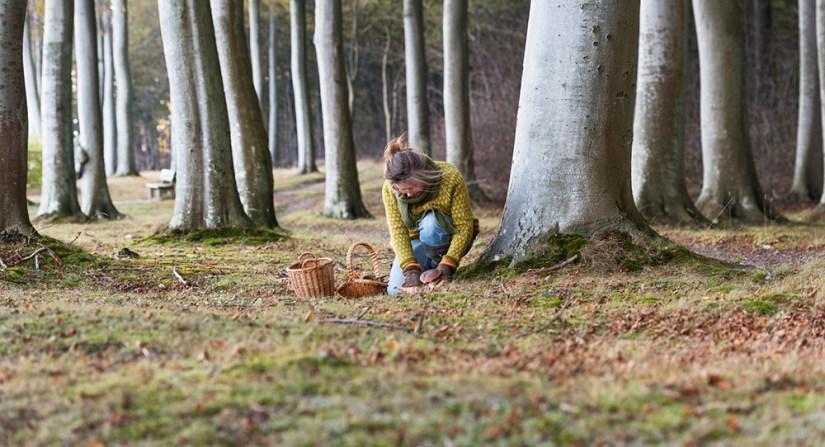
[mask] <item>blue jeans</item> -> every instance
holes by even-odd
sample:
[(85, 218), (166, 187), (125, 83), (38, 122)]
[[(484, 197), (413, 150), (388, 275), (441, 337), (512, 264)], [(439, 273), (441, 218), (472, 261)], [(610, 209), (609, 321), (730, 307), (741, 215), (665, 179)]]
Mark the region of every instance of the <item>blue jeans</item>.
[[(452, 238), (452, 236), (440, 226), (432, 211), (428, 211), (418, 224), (419, 235), (419, 239), (411, 241), (413, 252), (417, 262), (426, 270), (436, 268), (440, 262), (443, 255), (447, 254)], [(394, 296), (399, 292), (398, 287), (404, 283), (404, 278), (399, 259), (396, 257), (392, 265), (388, 283), (387, 293)], [(471, 240), (465, 250), (465, 254), (469, 251), (473, 244), (474, 240)]]

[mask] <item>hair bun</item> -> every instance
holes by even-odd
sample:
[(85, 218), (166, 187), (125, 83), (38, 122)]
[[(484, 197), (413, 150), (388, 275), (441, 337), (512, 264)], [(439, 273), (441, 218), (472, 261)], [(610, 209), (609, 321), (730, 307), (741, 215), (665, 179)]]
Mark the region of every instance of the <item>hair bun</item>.
[(384, 158), (385, 164), (392, 160), (393, 156), (398, 153), (412, 149), (406, 145), (406, 133), (403, 134), (388, 142), (384, 152)]

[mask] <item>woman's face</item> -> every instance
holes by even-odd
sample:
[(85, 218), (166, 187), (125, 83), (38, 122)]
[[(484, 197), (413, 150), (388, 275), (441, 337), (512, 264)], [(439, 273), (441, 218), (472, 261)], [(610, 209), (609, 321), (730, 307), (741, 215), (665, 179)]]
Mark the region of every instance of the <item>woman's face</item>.
[(414, 198), (420, 195), (424, 189), (422, 184), (418, 182), (411, 180), (407, 180), (407, 181), (395, 183), (393, 186), (395, 190), (409, 198)]

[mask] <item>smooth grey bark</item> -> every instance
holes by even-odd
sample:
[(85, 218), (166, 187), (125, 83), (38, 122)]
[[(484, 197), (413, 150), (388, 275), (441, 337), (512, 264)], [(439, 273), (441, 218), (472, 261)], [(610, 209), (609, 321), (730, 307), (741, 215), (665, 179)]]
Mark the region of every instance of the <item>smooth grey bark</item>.
[(271, 156), (267, 146), (267, 138), (258, 97), (251, 83), (253, 73), (245, 38), (243, 3), (235, 0), (210, 0), (217, 48), (231, 134), (232, 157), (238, 192), (245, 211), (254, 224), (274, 229), (277, 225), (273, 197), (273, 180)]
[(818, 201), (822, 193), (823, 183), (823, 141), (820, 102), (819, 69), (817, 59), (817, 31), (816, 0), (798, 0), (800, 55), (799, 102), (796, 151), (793, 182), (789, 194), (793, 199), (801, 201)]
[(652, 234), (634, 205), (631, 189), (630, 170), (638, 31), (639, 2), (628, 0), (603, 0), (598, 7), (582, 8), (580, 1), (531, 2), (510, 182), (503, 218), (497, 234), (481, 258), (482, 263), (510, 258), (515, 264), (540, 255), (548, 237), (557, 233), (591, 236), (608, 231)]
[(660, 222), (678, 224), (704, 220), (687, 192), (684, 148), (685, 138), (687, 43), (687, 15), (689, 4), (687, 0), (641, 0), (639, 51), (631, 169), (634, 199), (639, 212), (650, 222)]
[(279, 135), (278, 126), (278, 99), (277, 80), (278, 76), (277, 63), (277, 21), (274, 12), (270, 12), (269, 17), (268, 62), (269, 83), (268, 87), (269, 101), (268, 130), (268, 147), (273, 166), (278, 163), (278, 139)]
[(260, 0), (249, 0), (248, 6), (249, 12), (249, 44), (248, 51), (251, 61), (252, 80), (260, 108), (264, 110), (264, 78), (261, 57), (262, 59), (260, 39)]
[[(815, 21), (817, 52), (818, 78), (819, 83), (818, 87), (820, 100), (818, 103), (819, 107), (820, 127), (820, 131), (825, 131), (825, 104), (822, 100), (825, 96), (825, 24), (825, 0), (816, 0), (815, 9)], [(825, 214), (825, 185), (821, 189), (823, 193), (820, 196), (819, 202), (816, 208), (816, 214)]]
[(94, 10), (96, 30), (100, 31), (95, 34), (97, 41), (97, 59), (98, 79), (100, 82), (99, 87), (99, 98), (100, 106), (102, 107), (104, 91), (104, 87), (103, 80), (105, 76), (104, 55), (103, 26), (97, 6), (95, 6)]
[(229, 125), (209, 3), (200, 0), (159, 0), (159, 15), (163, 45), (170, 86), (172, 147), (175, 154), (176, 172), (177, 176), (175, 206), (169, 225), (171, 229), (189, 230), (197, 228), (217, 228), (229, 226), (249, 226), (251, 222), (244, 212), (236, 187), (232, 156)]
[(28, 139), (35, 141), (39, 141), (41, 132), (40, 111), (39, 83), (37, 79), (34, 64), (28, 17), (25, 19), (25, 25), (23, 33), (23, 42), (22, 44), (25, 85), (28, 112)]
[(113, 49), (113, 45), (111, 21), (111, 14), (108, 10), (104, 12), (103, 25), (104, 60), (103, 99), (103, 139), (105, 170), (107, 176), (114, 176), (117, 168), (117, 132), (115, 87), (114, 82), (115, 75), (114, 70)]
[(409, 146), (418, 148), (427, 155), (431, 155), (429, 121), (429, 107), (427, 95), (427, 65), (424, 50), (425, 46), (423, 24), (423, 15), (422, 0), (403, 0), (403, 16), (405, 43), (405, 56), (407, 99), (408, 133)]
[(97, 56), (97, 37), (94, 0), (75, 0), (75, 9), (74, 13), (75, 29), (77, 80), (77, 114), (79, 126), (79, 142), (88, 159), (79, 177), (81, 192), (81, 211), (88, 216), (113, 219), (122, 217), (113, 204), (108, 189), (105, 172), (103, 146), (102, 118), (99, 91)]
[(393, 115), (390, 103), (390, 83), (388, 62), (389, 56), (389, 52), (391, 45), (391, 35), (388, 28), (385, 28), (386, 41), (382, 57), (382, 102), (385, 119), (385, 138), (387, 142), (393, 139), (393, 125), (392, 127)]
[(703, 166), (703, 185), (696, 207), (715, 223), (730, 218), (753, 224), (781, 218), (777, 211), (767, 203), (758, 180), (752, 153), (752, 148), (747, 129), (745, 78), (745, 49), (739, 2), (734, 1), (692, 0), (699, 48), (701, 89), (700, 98), (700, 113)]
[(45, 7), (41, 95), (42, 155), (42, 176), (41, 199), (38, 211), (38, 217), (65, 216), (81, 214), (77, 198), (72, 135), (72, 85), (71, 78), (72, 58), (73, 0), (46, 0)]
[(341, 29), (342, 17), (341, 0), (315, 0), (315, 31), (314, 40), (318, 63), (325, 148), (325, 193), (324, 214), (328, 217), (340, 219), (356, 219), (370, 216), (363, 203), (359, 184), (348, 99), (348, 90), (343, 55), (344, 55)]
[(290, 0), (291, 65), (291, 75), (294, 94), (294, 101), (298, 150), (298, 174), (304, 174), (318, 171), (315, 161), (315, 145), (313, 131), (307, 72), (306, 49), (307, 44), (306, 39), (305, 0)]
[(128, 46), (128, 9), (127, 0), (112, 0), (112, 23), (116, 92), (117, 151), (118, 153), (116, 175), (121, 176), (131, 176), (138, 175), (135, 163), (134, 144), (134, 121), (133, 112), (134, 94)]
[(15, 238), (21, 236), (31, 236), (36, 234), (28, 215), (26, 194), (27, 172), (27, 139), (26, 82), (24, 72), (24, 31), (26, 19), (26, 3), (18, 0), (0, 0), (0, 64), (3, 68), (0, 72), (0, 139), (3, 143), (0, 147), (0, 170), (3, 180), (0, 185), (0, 246), (8, 238)]

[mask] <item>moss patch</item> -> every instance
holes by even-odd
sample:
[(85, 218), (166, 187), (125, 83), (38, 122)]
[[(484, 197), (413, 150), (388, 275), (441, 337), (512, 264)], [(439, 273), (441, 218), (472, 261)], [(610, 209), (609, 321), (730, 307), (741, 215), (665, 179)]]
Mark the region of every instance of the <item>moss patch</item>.
[(138, 240), (136, 244), (181, 245), (187, 245), (191, 243), (201, 243), (208, 246), (216, 246), (230, 244), (255, 245), (264, 245), (270, 242), (277, 242), (288, 238), (286, 232), (278, 228), (272, 229), (257, 227), (244, 228), (232, 227), (226, 227), (218, 229), (173, 230), (165, 228), (153, 235)]

